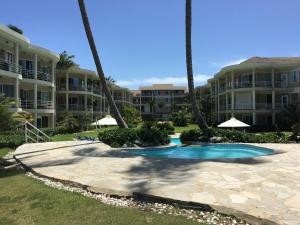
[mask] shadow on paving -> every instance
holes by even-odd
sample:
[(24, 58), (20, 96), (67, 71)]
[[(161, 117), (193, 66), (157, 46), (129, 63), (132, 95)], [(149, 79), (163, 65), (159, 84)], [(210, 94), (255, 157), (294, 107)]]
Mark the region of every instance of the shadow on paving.
[(127, 150), (119, 150), (115, 149), (102, 152), (98, 150), (94, 147), (89, 147), (91, 148), (87, 148), (74, 151), (73, 154), (77, 156), (88, 157), (94, 157), (125, 158), (130, 158), (141, 157), (142, 161), (137, 164), (134, 163), (125, 171), (120, 172), (128, 175), (129, 182), (127, 186), (130, 191), (134, 192), (138, 192), (147, 193), (151, 188), (152, 183), (152, 178), (155, 179), (155, 185), (178, 185), (189, 180), (190, 179), (201, 170), (201, 164), (205, 162), (231, 163), (235, 163), (249, 165), (253, 165), (266, 163), (270, 162), (261, 158), (233, 159), (220, 159), (204, 160), (182, 159), (151, 157), (138, 156), (128, 155)]

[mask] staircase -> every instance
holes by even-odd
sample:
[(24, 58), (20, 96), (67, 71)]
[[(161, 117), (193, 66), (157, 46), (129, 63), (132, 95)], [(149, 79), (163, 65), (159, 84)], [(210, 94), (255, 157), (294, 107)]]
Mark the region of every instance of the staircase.
[(27, 143), (32, 142), (36, 143), (41, 142), (51, 142), (51, 138), (39, 129), (32, 124), (26, 121), (24, 125), (25, 129), (25, 142)]

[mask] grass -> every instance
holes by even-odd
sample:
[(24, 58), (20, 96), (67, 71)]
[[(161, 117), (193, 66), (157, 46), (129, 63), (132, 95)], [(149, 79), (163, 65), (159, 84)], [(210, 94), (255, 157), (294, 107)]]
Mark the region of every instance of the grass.
[(47, 225), (58, 224), (87, 225), (91, 224), (120, 225), (128, 224), (133, 225), (149, 224), (172, 225), (180, 224), (193, 225), (198, 223), (179, 216), (165, 215), (151, 213), (131, 208), (123, 208), (106, 205), (96, 200), (85, 197), (79, 194), (51, 188), (38, 181), (26, 176), (21, 172), (12, 171), (10, 172), (0, 172), (0, 225), (15, 225), (20, 224), (25, 225), (40, 224)]
[(182, 132), (187, 130), (194, 129), (198, 128), (198, 125), (194, 124), (189, 124), (188, 126), (184, 127), (177, 127), (176, 125), (175, 129), (175, 133), (182, 133)]
[(0, 158), (1, 158), (7, 154), (12, 151), (14, 151), (14, 149), (5, 147), (6, 148), (0, 148)]
[[(52, 137), (51, 136), (52, 141), (72, 141), (76, 136), (75, 132), (74, 134), (64, 134), (56, 135)], [(78, 135), (81, 136), (97, 137), (98, 132), (97, 131), (97, 130), (93, 130), (91, 131), (87, 131), (79, 132)], [(116, 127), (106, 127), (108, 128), (102, 128), (98, 130), (100, 131), (102, 131), (112, 129)]]

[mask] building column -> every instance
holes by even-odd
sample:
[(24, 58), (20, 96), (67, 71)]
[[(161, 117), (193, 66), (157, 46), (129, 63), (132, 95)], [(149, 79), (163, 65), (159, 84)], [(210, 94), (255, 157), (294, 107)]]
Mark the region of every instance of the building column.
[(52, 122), (51, 127), (54, 128), (55, 128), (55, 114), (52, 114)]
[(15, 88), (14, 92), (16, 92), (14, 94), (16, 99), (18, 100), (19, 98), (19, 84), (20, 82), (18, 78), (16, 78), (15, 81)]
[(34, 54), (34, 79), (37, 80), (37, 76), (38, 62), (38, 58), (37, 54)]
[(225, 96), (226, 100), (225, 98), (226, 103), (225, 101), (226, 105), (225, 107), (226, 115), (226, 119), (228, 119), (228, 113), (227, 115), (228, 107), (228, 95), (226, 91)]
[(69, 88), (69, 75), (67, 71), (66, 74), (66, 102), (65, 100), (66, 104), (66, 111), (69, 111), (69, 92), (68, 94)]
[(234, 87), (234, 73), (235, 72), (231, 71), (231, 117), (234, 117), (234, 110), (235, 104), (234, 93), (234, 89), (233, 91)]
[(19, 73), (19, 45), (20, 44), (16, 43), (14, 45), (14, 57), (15, 69), (14, 67), (15, 72)]
[(34, 100), (33, 98), (34, 106), (34, 110), (35, 108), (34, 113), (34, 125), (37, 126), (37, 83), (34, 83)]
[(253, 68), (252, 73), (252, 111), (253, 109), (252, 116), (252, 124), (255, 125), (256, 123), (256, 99), (255, 84), (256, 80), (255, 82), (255, 68)]
[(86, 114), (88, 110), (87, 107), (87, 90), (88, 92), (87, 83), (87, 76), (85, 73), (85, 88), (84, 103), (85, 110)]
[(55, 86), (55, 80), (56, 82), (55, 75), (55, 70), (56, 64), (53, 60), (51, 66), (52, 72), (51, 70), (52, 74), (51, 73), (52, 77), (52, 86)]
[(275, 124), (275, 119), (276, 121), (275, 114), (275, 72), (273, 68), (272, 71), (272, 78), (271, 76), (272, 82), (272, 123)]
[(218, 118), (218, 122), (220, 122), (220, 104), (219, 89), (219, 80), (217, 80), (217, 102), (218, 116), (217, 114)]

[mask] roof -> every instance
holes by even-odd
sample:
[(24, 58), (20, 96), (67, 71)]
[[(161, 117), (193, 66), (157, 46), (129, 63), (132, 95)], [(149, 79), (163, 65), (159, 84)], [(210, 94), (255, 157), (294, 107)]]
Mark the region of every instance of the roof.
[(151, 86), (142, 86), (138, 89), (141, 90), (182, 90), (187, 91), (187, 87), (185, 86), (174, 86), (174, 84), (154, 84)]
[(288, 63), (290, 64), (295, 63), (299, 63), (300, 65), (300, 57), (253, 57), (251, 58), (246, 60), (240, 63), (240, 64), (257, 63)]

